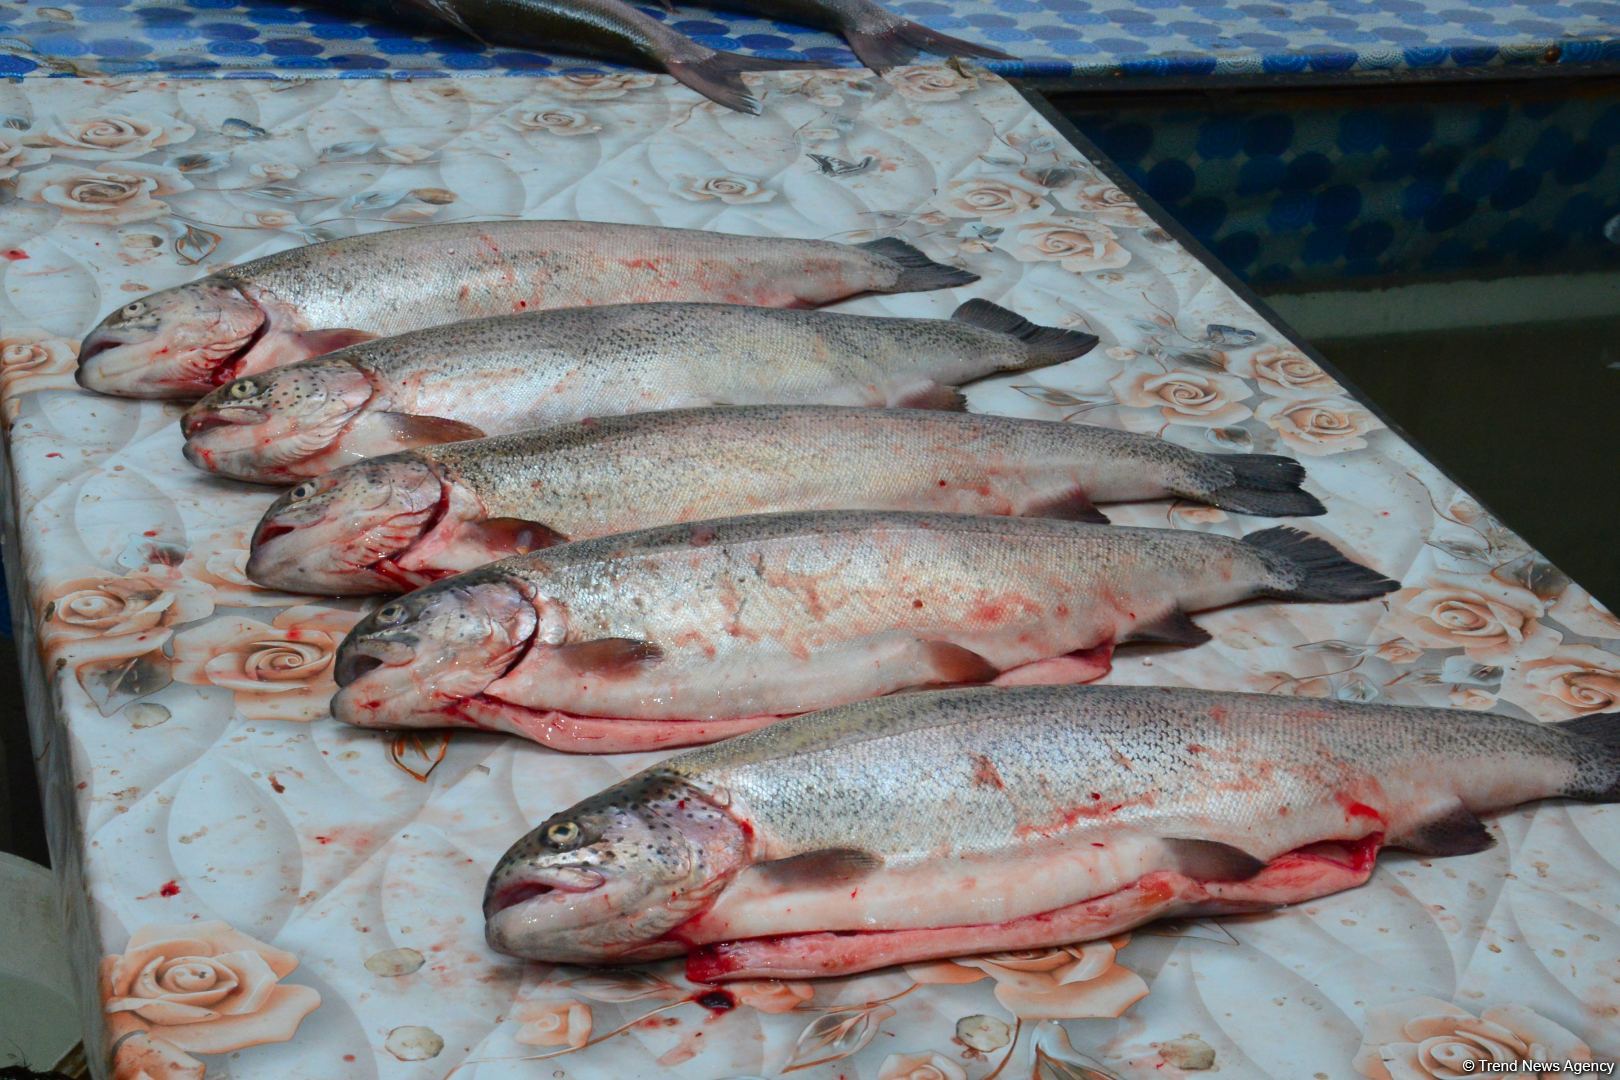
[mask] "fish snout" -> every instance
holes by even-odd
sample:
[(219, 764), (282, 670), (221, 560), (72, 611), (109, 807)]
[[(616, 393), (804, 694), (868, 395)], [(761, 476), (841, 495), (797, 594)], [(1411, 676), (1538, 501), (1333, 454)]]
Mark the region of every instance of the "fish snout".
[(260, 408), (245, 406), (229, 406), (225, 407), (193, 408), (186, 411), (180, 419), (184, 438), (191, 439), (207, 431), (222, 427), (241, 426), (263, 423), (268, 419), (268, 413)]
[(416, 641), (397, 637), (366, 636), (357, 638), (351, 634), (340, 646), (334, 663), (334, 679), (339, 687), (347, 687), (379, 668), (408, 666), (416, 658)]
[(492, 918), (498, 913), (538, 897), (556, 894), (582, 894), (601, 888), (606, 882), (606, 877), (595, 869), (573, 865), (557, 865), (541, 867), (530, 866), (498, 883), (500, 875), (492, 879), (484, 901), (483, 912), (486, 919)]

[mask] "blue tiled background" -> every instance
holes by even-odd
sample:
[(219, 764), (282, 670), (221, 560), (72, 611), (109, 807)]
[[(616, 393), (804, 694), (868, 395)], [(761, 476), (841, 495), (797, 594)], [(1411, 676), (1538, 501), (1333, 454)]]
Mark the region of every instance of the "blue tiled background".
[(1207, 108), (1160, 111), (1123, 106), (1093, 113), (1080, 108), (1070, 118), (1227, 265), (1257, 286), (1559, 271), (1620, 269), (1620, 88), (1606, 92), (1526, 99), (1511, 88), (1477, 93), (1478, 100), (1376, 102), (1354, 95), (1310, 108), (1223, 100)]
[[(1434, 72), (1509, 64), (1620, 64), (1620, 0), (1310, 0), (1290, 3), (1237, 0), (891, 0), (891, 9), (938, 29), (1000, 47), (1024, 59), (989, 65), (1003, 74), (1031, 77), (1273, 74), (1313, 78), (1377, 70)], [(266, 0), (0, 0), (0, 75), (144, 72), (346, 76), (545, 73), (603, 70), (601, 64), (563, 56), (484, 47), (421, 21), (414, 22), (415, 33), (386, 18), (385, 0), (334, 0), (326, 6)], [(853, 65), (855, 60), (837, 37), (786, 24), (683, 5), (673, 15), (649, 5), (642, 9), (709, 45), (771, 56)]]

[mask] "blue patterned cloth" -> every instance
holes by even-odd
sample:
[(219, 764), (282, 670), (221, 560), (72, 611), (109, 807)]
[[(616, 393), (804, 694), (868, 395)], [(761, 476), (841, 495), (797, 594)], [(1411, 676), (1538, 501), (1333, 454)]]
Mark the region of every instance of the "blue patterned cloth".
[[(994, 45), (1023, 59), (988, 65), (1002, 75), (1035, 78), (1141, 75), (1195, 76), (1261, 74), (1329, 77), (1356, 71), (1434, 71), (1507, 65), (1620, 64), (1620, 0), (1309, 0), (891, 0), (891, 9), (944, 32)], [(567, 56), (488, 47), (419, 21), (408, 27), (386, 16), (380, 0), (335, 0), (327, 6), (259, 0), (0, 0), (0, 75), (160, 72), (185, 75), (310, 76), (549, 74), (610, 70), (608, 66)], [(710, 46), (756, 54), (853, 66), (855, 59), (837, 37), (792, 25), (685, 6), (673, 14), (649, 6), (647, 12)]]
[(1501, 100), (1346, 104), (1287, 109), (1232, 100), (1213, 110), (1118, 109), (1070, 115), (1078, 127), (1234, 272), (1261, 287), (1432, 277), (1620, 270), (1620, 93), (1530, 100), (1495, 94)]

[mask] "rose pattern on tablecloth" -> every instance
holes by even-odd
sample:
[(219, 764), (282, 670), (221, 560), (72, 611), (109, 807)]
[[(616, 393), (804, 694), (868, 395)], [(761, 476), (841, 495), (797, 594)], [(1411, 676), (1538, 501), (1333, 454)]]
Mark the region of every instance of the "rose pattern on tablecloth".
[(132, 1052), (120, 1055), (120, 1071), (134, 1075), (157, 1066), (181, 1075), (194, 1066), (181, 1055), (216, 1055), (292, 1039), (300, 1024), (321, 1004), (320, 994), (311, 987), (282, 981), (298, 967), (297, 956), (254, 939), (217, 920), (177, 925), (150, 924), (135, 930), (122, 954), (104, 957), (101, 968), (103, 1008), (115, 1039), (134, 1034), (145, 1036)]
[(224, 615), (180, 631), (173, 637), (174, 677), (179, 682), (232, 690), (236, 710), (247, 719), (311, 721), (329, 714), (330, 699), (337, 689), (330, 672), (338, 645), (346, 631), (359, 619), (362, 612), (305, 605), (281, 611), (268, 623)]
[(1482, 1069), (1485, 1064), (1596, 1062), (1590, 1047), (1568, 1030), (1520, 1004), (1507, 1004), (1486, 1009), (1477, 1016), (1449, 1002), (1422, 997), (1367, 1009), (1363, 1042), (1353, 1065), (1366, 1080), (1457, 1080), (1470, 1075), (1491, 1075)]
[[(734, 984), (729, 1008), (709, 1008), (675, 961), (612, 973), (517, 965), (487, 953), (476, 913), (488, 867), (530, 823), (626, 775), (649, 758), (570, 759), (489, 736), (420, 732), (413, 747), (325, 719), (333, 650), (356, 611), (259, 589), (242, 576), (242, 547), (269, 493), (202, 477), (180, 461), (172, 407), (91, 397), (72, 384), (72, 343), (127, 299), (278, 248), (412, 221), (524, 216), (636, 221), (859, 241), (894, 235), (984, 275), (974, 288), (853, 300), (853, 312), (944, 316), (970, 295), (991, 298), (1040, 323), (1096, 332), (1103, 343), (1078, 361), (970, 388), (973, 409), (1150, 431), (1201, 451), (1293, 454), (1331, 513), (1300, 523), (1402, 581), (1401, 594), (1348, 607), (1254, 605), (1199, 617), (1216, 640), (1192, 650), (1120, 650), (1113, 679), (1499, 711), (1554, 722), (1620, 708), (1620, 622), (1454, 486), (1307, 355), (1199, 265), (1004, 84), (970, 67), (923, 64), (889, 73), (795, 71), (748, 77), (770, 106), (758, 122), (719, 111), (650, 74), (424, 83), (313, 81), (259, 94), (234, 81), (58, 80), (12, 88), (28, 127), (0, 127), (0, 179), (15, 226), (0, 299), (0, 380), (20, 559), (6, 555), (54, 690), (33, 728), (56, 820), (86, 822), (65, 844), (84, 864), (74, 949), (92, 965), (140, 926), (229, 924), (297, 950), (300, 984), (326, 1001), (284, 1044), (268, 1043), (228, 1059), (235, 1080), (284, 1080), (290, 1061), (304, 1080), (405, 1080), (476, 1061), (479, 1080), (518, 1080), (551, 1054), (578, 1080), (648, 1076), (916, 1076), (1134, 1075), (1166, 1061), (1155, 1048), (1199, 1040), (1226, 1070), (1292, 1079), (1325, 1068), (1346, 1078), (1367, 1024), (1346, 1001), (1437, 997), (1501, 1023), (1483, 1003), (1523, 1001), (1603, 1055), (1618, 1053), (1598, 966), (1567, 959), (1613, 934), (1620, 875), (1604, 861), (1558, 856), (1620, 843), (1612, 811), (1562, 804), (1507, 815), (1497, 848), (1465, 860), (1390, 862), (1361, 890), (1262, 918), (1141, 928), (1133, 939), (941, 962), (846, 979)], [(102, 1035), (119, 1080), (202, 1077), (203, 1060), (127, 1007)], [(1187, 504), (1110, 507), (1117, 523), (1243, 534), (1273, 522)], [(216, 840), (244, 813), (284, 839), (239, 851)], [(363, 962), (389, 948), (424, 959), (404, 971)], [(259, 890), (272, 847), (286, 891)], [(1333, 989), (1332, 1000), (1291, 974), (1297, 966)], [(221, 893), (248, 897), (237, 911), (207, 906)], [(1398, 963), (1388, 950), (1393, 926), (1407, 936)], [(1336, 1063), (1306, 1052), (1340, 1046)]]
[(1130, 940), (1126, 936), (1052, 949), (988, 955), (907, 967), (907, 973), (920, 984), (963, 984), (991, 977), (996, 999), (1019, 1020), (1057, 1020), (1120, 1016), (1150, 991), (1142, 977), (1117, 962), (1118, 953)]

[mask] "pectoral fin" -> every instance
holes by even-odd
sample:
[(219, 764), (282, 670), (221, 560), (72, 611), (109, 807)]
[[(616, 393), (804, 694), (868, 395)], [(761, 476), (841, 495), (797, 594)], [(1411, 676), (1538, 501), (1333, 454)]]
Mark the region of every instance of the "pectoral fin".
[(557, 660), (578, 672), (607, 678), (630, 675), (661, 660), (664, 654), (658, 645), (644, 640), (621, 638), (603, 638), (555, 648), (554, 654)]
[(774, 884), (784, 888), (835, 884), (857, 879), (883, 866), (881, 857), (865, 850), (848, 848), (831, 848), (814, 851), (758, 865), (754, 868)]
[(1168, 838), (1164, 842), (1172, 854), (1175, 870), (1187, 877), (1199, 881), (1243, 881), (1254, 877), (1265, 869), (1266, 862), (1232, 845), (1210, 840), (1179, 838)]
[(482, 438), (486, 433), (472, 425), (442, 417), (389, 412), (382, 414), (382, 418), (394, 438), (405, 448)]
[(1471, 811), (1459, 802), (1407, 830), (1389, 838), (1388, 845), (1425, 855), (1446, 856), (1470, 854), (1482, 851), (1494, 845), (1495, 839), (1481, 820)]
[(487, 551), (514, 554), (525, 554), (561, 543), (567, 542), (567, 538), (539, 523), (515, 518), (493, 518), (476, 522), (468, 527), (471, 534)]
[(1093, 505), (1084, 492), (1077, 490), (1031, 504), (1022, 512), (1028, 516), (1068, 520), (1096, 524), (1110, 524), (1109, 519)]
[(1211, 635), (1197, 625), (1181, 610), (1173, 608), (1161, 616), (1138, 625), (1131, 630), (1124, 640), (1132, 642), (1141, 642), (1186, 645), (1198, 645), (1211, 640)]
[(950, 411), (966, 411), (967, 405), (965, 396), (955, 387), (939, 385), (931, 385), (905, 394), (895, 402), (896, 407)]
[(999, 669), (978, 653), (952, 643), (943, 641), (930, 641), (922, 643), (928, 663), (933, 667), (935, 684), (973, 684), (987, 682), (995, 678)]
[(298, 332), (295, 336), (300, 346), (307, 351), (307, 355), (311, 357), (320, 356), (346, 347), (375, 339), (378, 335), (351, 328), (330, 328)]

